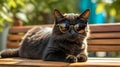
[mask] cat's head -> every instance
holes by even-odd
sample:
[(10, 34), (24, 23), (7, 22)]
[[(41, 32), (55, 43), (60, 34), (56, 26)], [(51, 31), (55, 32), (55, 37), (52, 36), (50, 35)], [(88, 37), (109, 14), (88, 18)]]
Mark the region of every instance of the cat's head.
[(55, 8), (54, 13), (55, 23), (53, 24), (55, 24), (53, 29), (53, 33), (56, 38), (67, 39), (73, 41), (77, 39), (84, 39), (87, 35), (88, 29), (87, 26), (88, 28), (87, 23), (88, 25), (87, 21), (90, 14), (90, 10), (89, 9), (85, 10), (82, 14), (76, 14), (72, 13), (62, 14), (56, 9)]

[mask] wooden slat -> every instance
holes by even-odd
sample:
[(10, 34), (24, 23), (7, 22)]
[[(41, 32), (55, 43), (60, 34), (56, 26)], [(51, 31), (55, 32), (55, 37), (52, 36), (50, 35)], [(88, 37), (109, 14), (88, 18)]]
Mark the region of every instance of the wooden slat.
[(27, 26), (16, 26), (15, 28), (15, 26), (11, 28), (10, 27), (9, 33), (15, 33), (22, 32), (26, 32), (30, 29), (37, 26), (38, 27), (52, 27), (53, 25), (54, 24), (50, 24), (46, 25), (39, 25)]
[(19, 43), (20, 42), (7, 42), (7, 48), (18, 48), (20, 46)]
[(86, 62), (82, 62), (72, 63), (58, 62), (48, 61), (44, 61), (37, 59), (39, 60), (35, 59), (37, 60), (33, 59), (32, 60), (30, 59), (16, 58), (3, 58), (5, 59), (0, 59), (0, 66), (3, 67), (3, 66), (8, 67), (14, 67), (12, 66), (17, 67), (27, 67), (25, 66), (30, 67), (120, 67), (120, 58), (88, 58), (88, 61)]
[(114, 24), (103, 24), (99, 25), (101, 24), (97, 25), (97, 24), (90, 25), (90, 28), (91, 32), (119, 32), (120, 30), (120, 23), (116, 24), (118, 23)]
[(96, 45), (98, 46), (94, 45), (93, 46), (91, 45), (89, 46), (88, 47), (88, 51), (93, 52), (103, 51), (106, 52), (117, 52), (115, 51), (119, 52), (120, 50), (120, 46), (115, 46), (117, 45), (113, 46), (106, 46), (102, 45), (104, 46), (100, 45)]
[(69, 65), (69, 63), (59, 62), (54, 62), (50, 61), (52, 62), (48, 61), (43, 61), (39, 59), (37, 60), (31, 59), (33, 60), (20, 58), (19, 59), (11, 58), (7, 58), (5, 59), (0, 59), (0, 66), (7, 66), (16, 67), (14, 66), (18, 67), (16, 66), (21, 67), (27, 67), (25, 66), (30, 67), (65, 67)]
[(77, 63), (73, 63), (69, 65), (72, 67), (120, 67), (120, 58), (88, 58), (88, 61), (87, 62)]
[(88, 40), (88, 44), (94, 45), (98, 45), (96, 44), (101, 45), (106, 45), (104, 44), (109, 45), (113, 45), (111, 44), (115, 45), (115, 44), (120, 46), (120, 39), (90, 39), (92, 40)]
[(112, 32), (110, 33), (92, 33), (90, 34), (90, 38), (110, 38), (108, 39), (113, 38), (120, 38), (120, 32)]
[(33, 27), (29, 27), (25, 26), (23, 27), (14, 27), (10, 28), (9, 33), (17, 33), (22, 32), (26, 32)]
[(8, 38), (6, 38), (10, 41), (13, 40), (21, 40), (24, 35), (8, 35)]

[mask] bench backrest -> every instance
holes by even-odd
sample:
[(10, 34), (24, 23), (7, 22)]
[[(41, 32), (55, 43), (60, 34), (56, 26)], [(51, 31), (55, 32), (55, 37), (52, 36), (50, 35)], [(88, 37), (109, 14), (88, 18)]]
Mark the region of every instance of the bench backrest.
[[(88, 40), (88, 51), (96, 52), (99, 51), (120, 51), (120, 24), (102, 24), (100, 25), (90, 25), (90, 31), (91, 29), (90, 38)], [(10, 28), (8, 36), (7, 47), (8, 48), (15, 48), (19, 47), (19, 44), (22, 38), (27, 31), (33, 27), (35, 26), (20, 26), (18, 27), (14, 27)], [(48, 26), (46, 27), (50, 26), (50, 27), (53, 25), (39, 25), (42, 26)]]

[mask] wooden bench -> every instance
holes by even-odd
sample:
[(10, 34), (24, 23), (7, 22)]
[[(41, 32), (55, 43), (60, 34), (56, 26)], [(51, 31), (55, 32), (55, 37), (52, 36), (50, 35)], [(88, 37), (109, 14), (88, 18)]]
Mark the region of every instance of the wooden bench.
[[(100, 51), (109, 52), (119, 52), (120, 50), (120, 24), (105, 24), (97, 25), (93, 24), (95, 25), (90, 25), (91, 32), (90, 37), (88, 40), (88, 51), (91, 52), (102, 52)], [(12, 66), (16, 67), (19, 66), (23, 67), (26, 66), (30, 67), (28, 66), (39, 67), (45, 66), (48, 67), (70, 67), (68, 66), (73, 67), (120, 67), (120, 58), (88, 58), (88, 61), (87, 62), (71, 63), (71, 64), (63, 62), (58, 62), (46, 61), (29, 59), (17, 58), (3, 58), (5, 59), (0, 59), (0, 66)], [(8, 36), (7, 47), (8, 48), (15, 48), (19, 47), (19, 43), (26, 32), (34, 26), (21, 26), (19, 27), (14, 27), (10, 28)], [(45, 26), (49, 27), (48, 26), (52, 27), (52, 25), (42, 25), (40, 26)]]

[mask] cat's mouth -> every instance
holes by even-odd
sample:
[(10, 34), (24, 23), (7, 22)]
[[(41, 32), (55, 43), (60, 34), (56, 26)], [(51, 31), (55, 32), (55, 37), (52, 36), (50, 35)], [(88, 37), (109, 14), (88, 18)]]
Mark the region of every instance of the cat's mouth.
[(73, 36), (69, 36), (67, 39), (67, 40), (72, 41), (77, 41), (78, 39), (78, 37)]
[(66, 39), (70, 41), (75, 41), (82, 40), (86, 37), (81, 35), (79, 36), (70, 36)]

